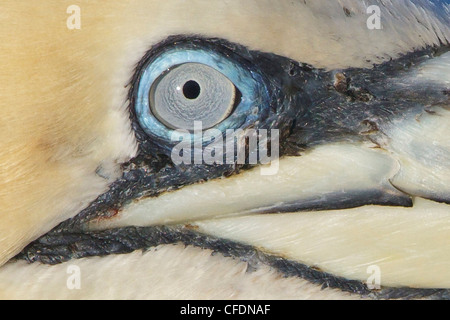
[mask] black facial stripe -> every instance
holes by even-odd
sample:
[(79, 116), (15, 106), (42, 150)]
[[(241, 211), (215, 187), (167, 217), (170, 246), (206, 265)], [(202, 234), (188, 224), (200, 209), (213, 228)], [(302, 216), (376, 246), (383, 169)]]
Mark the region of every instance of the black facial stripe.
[(53, 232), (83, 230), (87, 222), (96, 219), (107, 219), (117, 214), (121, 210), (123, 206), (131, 201), (149, 197), (155, 197), (167, 191), (173, 191), (188, 185), (221, 177), (240, 173), (239, 170), (245, 170), (248, 166), (241, 166), (240, 168), (230, 165), (198, 166), (185, 165), (175, 166), (169, 160), (163, 156), (159, 157), (152, 157), (143, 155), (132, 160), (134, 161), (127, 164), (124, 172), (121, 178), (112, 184), (107, 192), (96, 199), (89, 207), (82, 211), (75, 217), (64, 222), (54, 229)]
[(248, 263), (248, 273), (258, 269), (263, 265), (273, 268), (286, 277), (299, 277), (323, 288), (337, 289), (366, 298), (379, 299), (450, 299), (450, 290), (440, 289), (389, 288), (385, 287), (377, 291), (371, 291), (361, 281), (349, 280), (331, 275), (316, 268), (312, 268), (297, 262), (289, 260), (263, 252), (251, 246), (206, 235), (182, 226), (169, 227), (163, 226), (158, 227), (137, 228), (131, 227), (99, 232), (63, 234), (49, 234), (25, 249), (15, 259), (25, 260), (31, 263), (40, 263), (54, 265), (74, 259), (96, 256), (106, 256), (112, 254), (124, 254), (139, 250), (146, 250), (162, 245), (181, 243), (211, 250), (216, 253)]

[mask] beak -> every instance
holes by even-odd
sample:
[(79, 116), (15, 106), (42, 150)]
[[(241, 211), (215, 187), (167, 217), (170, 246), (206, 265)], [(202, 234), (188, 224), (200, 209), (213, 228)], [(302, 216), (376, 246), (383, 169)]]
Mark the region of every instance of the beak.
[[(450, 278), (436, 272), (436, 260), (442, 265), (450, 264), (450, 256), (445, 249), (450, 240), (445, 231), (450, 227), (450, 166), (450, 119), (448, 82), (431, 78), (438, 75), (434, 64), (439, 60), (439, 68), (450, 65), (450, 53), (428, 49), (369, 69), (321, 70), (286, 60), (270, 79), (278, 79), (272, 95), (274, 118), (269, 129), (279, 129), (279, 157), (262, 168), (277, 168), (273, 175), (261, 175), (261, 167), (247, 163), (175, 165), (168, 154), (143, 152), (122, 167), (123, 175), (102, 195), (76, 217), (63, 223), (53, 231), (25, 249), (22, 256), (31, 261), (58, 263), (76, 257), (133, 251), (139, 248), (182, 241), (187, 244), (202, 244), (218, 250), (217, 239), (244, 244), (260, 250), (270, 257), (284, 257), (302, 271), (303, 266), (319, 268), (323, 274), (333, 274), (336, 278), (365, 282), (368, 267), (375, 265), (381, 269), (385, 287), (450, 287)], [(95, 238), (105, 243), (113, 238), (144, 239), (130, 244), (95, 247), (83, 245)], [(146, 138), (132, 114), (137, 137), (142, 146)], [(444, 246), (436, 251), (436, 242)]]

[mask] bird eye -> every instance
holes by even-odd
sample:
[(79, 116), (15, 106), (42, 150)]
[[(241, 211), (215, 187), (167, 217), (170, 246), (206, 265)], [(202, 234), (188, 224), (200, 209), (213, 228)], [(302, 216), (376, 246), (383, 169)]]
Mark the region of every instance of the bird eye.
[(201, 121), (203, 129), (208, 129), (220, 123), (230, 115), (234, 107), (236, 95), (236, 89), (233, 83), (221, 73), (210, 67), (199, 63), (187, 63), (175, 67), (169, 70), (153, 83), (150, 92), (150, 108), (152, 113), (158, 120), (169, 128), (174, 129), (179, 129), (194, 130), (194, 121)]
[(201, 47), (198, 42), (187, 41), (183, 42), (173, 42), (158, 48), (148, 54), (137, 71), (133, 85), (133, 100), (136, 119), (140, 126), (151, 140), (163, 144), (163, 148), (171, 147), (171, 138), (174, 131), (179, 129), (184, 130), (183, 135), (189, 135), (189, 139), (196, 139), (198, 134), (194, 131), (194, 123), (200, 122), (203, 130), (214, 128), (224, 133), (229, 129), (244, 129), (255, 125), (269, 109), (269, 94), (264, 76), (249, 62), (245, 60), (231, 50), (221, 49), (214, 44), (208, 43)]

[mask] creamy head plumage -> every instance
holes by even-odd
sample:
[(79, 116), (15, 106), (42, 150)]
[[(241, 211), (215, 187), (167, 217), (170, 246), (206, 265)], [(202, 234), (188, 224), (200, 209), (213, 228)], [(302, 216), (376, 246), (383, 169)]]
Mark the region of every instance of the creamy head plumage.
[[(273, 1), (265, 0), (233, 1), (109, 1), (103, 4), (79, 0), (75, 11), (71, 1), (47, 2), (32, 10), (30, 1), (3, 0), (0, 6), (0, 83), (1, 125), (0, 150), (0, 297), (77, 298), (333, 298), (447, 295), (447, 291), (402, 289), (395, 288), (450, 288), (450, 237), (450, 139), (450, 77), (450, 6), (448, 1)], [(222, 135), (233, 129), (233, 147), (247, 149), (242, 164), (234, 154), (222, 165), (216, 153), (208, 153), (217, 163), (177, 163), (172, 154), (180, 139), (201, 137), (209, 128)], [(271, 152), (279, 151), (276, 174), (261, 175), (260, 167), (249, 160), (262, 147), (247, 140), (260, 129), (279, 133), (279, 150), (270, 144)], [(83, 273), (81, 291), (66, 288), (67, 266), (78, 265)], [(381, 291), (373, 293), (366, 284), (374, 269), (381, 274)], [(200, 140), (193, 150), (211, 150), (212, 139)], [(67, 19), (78, 19), (79, 25), (69, 29)], [(183, 130), (176, 141), (172, 139), (177, 128)], [(195, 122), (205, 124), (197, 133)], [(190, 160), (189, 152), (177, 156)], [(321, 291), (323, 283), (332, 288)], [(281, 281), (280, 273), (290, 277)], [(222, 254), (211, 256), (211, 250)]]

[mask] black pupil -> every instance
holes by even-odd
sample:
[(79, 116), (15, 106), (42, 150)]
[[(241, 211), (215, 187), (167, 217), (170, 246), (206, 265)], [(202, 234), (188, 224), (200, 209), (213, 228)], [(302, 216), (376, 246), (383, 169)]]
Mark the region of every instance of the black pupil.
[(199, 84), (195, 81), (191, 80), (191, 81), (186, 82), (183, 88), (183, 93), (186, 98), (192, 100), (196, 99), (199, 97), (201, 89)]

